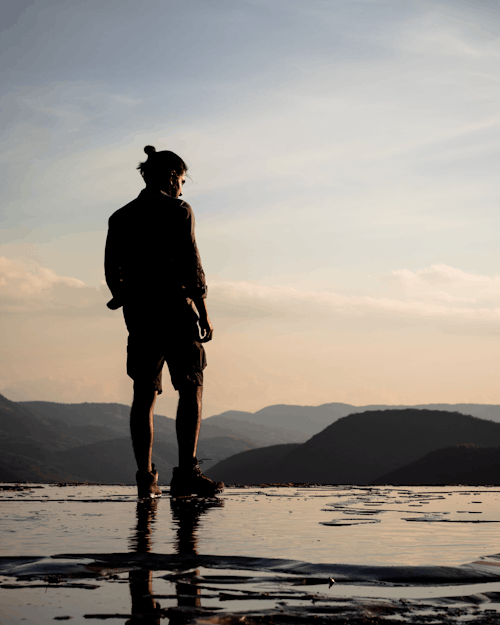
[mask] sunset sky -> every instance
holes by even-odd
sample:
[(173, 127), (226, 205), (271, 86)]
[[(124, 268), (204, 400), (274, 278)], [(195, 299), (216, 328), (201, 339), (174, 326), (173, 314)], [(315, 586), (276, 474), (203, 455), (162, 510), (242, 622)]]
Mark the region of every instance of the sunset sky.
[[(110, 295), (103, 281), (103, 251), (109, 215), (138, 195), (144, 183), (136, 169), (147, 143), (179, 153), (190, 167), (183, 197), (192, 205), (197, 221), (197, 239), (209, 284), (208, 307), (216, 333), (207, 350), (205, 417), (229, 409), (254, 411), (270, 404), (475, 402), (500, 403), (500, 3), (495, 0), (149, 0), (123, 0), (23, 0), (3, 6), (1, 24), (2, 209), (0, 267), (1, 344), (0, 391), (12, 400), (32, 399), (65, 402), (131, 402), (132, 384), (125, 371), (126, 333), (121, 314), (105, 308)], [(172, 416), (176, 397), (167, 376), (156, 411)]]

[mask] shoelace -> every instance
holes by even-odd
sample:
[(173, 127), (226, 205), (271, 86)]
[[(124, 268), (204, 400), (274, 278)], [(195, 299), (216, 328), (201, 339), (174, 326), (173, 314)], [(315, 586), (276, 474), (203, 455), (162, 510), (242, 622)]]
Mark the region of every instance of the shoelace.
[(196, 463), (193, 467), (194, 473), (200, 476), (203, 476), (206, 480), (210, 480), (202, 473), (202, 471), (199, 465), (204, 463), (202, 462), (211, 460), (210, 458), (206, 458), (204, 459), (196, 459)]

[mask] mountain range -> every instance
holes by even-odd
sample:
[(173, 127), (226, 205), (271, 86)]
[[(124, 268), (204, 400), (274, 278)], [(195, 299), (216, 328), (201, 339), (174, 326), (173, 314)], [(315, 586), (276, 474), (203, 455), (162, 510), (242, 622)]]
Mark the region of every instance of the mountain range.
[[(72, 481), (108, 483), (134, 483), (136, 470), (129, 433), (129, 405), (96, 403), (64, 404), (52, 402), (11, 402), (0, 394), (0, 481)], [(199, 445), (199, 458), (209, 458), (202, 467), (209, 467), (230, 456), (241, 451), (284, 442), (302, 442), (308, 438), (305, 434), (281, 427), (265, 426), (223, 416), (216, 416), (204, 420)], [(153, 459), (160, 474), (160, 483), (170, 483), (172, 469), (177, 463), (177, 450), (174, 419), (155, 414), (155, 438)]]
[[(230, 483), (346, 483), (356, 484), (379, 483), (407, 484), (428, 483), (500, 483), (500, 406), (473, 404), (452, 405), (438, 404), (415, 407), (375, 406), (358, 407), (340, 403), (317, 406), (270, 406), (256, 412), (230, 411), (203, 420), (199, 449), (199, 458), (211, 458), (201, 467), (210, 477)], [(97, 403), (64, 404), (53, 402), (12, 402), (0, 395), (0, 481), (69, 481), (111, 483), (135, 483), (135, 466), (129, 434), (129, 405)], [(168, 484), (177, 459), (175, 419), (155, 414), (154, 461), (160, 473), (160, 483)]]
[(276, 405), (266, 407), (254, 413), (239, 411), (227, 411), (220, 415), (236, 420), (242, 420), (262, 425), (283, 427), (302, 432), (309, 437), (322, 431), (325, 427), (342, 418), (356, 413), (391, 410), (416, 409), (436, 411), (456, 412), (500, 423), (500, 405), (478, 404), (435, 404), (405, 405), (372, 405), (358, 406), (342, 403), (329, 403), (318, 406)]

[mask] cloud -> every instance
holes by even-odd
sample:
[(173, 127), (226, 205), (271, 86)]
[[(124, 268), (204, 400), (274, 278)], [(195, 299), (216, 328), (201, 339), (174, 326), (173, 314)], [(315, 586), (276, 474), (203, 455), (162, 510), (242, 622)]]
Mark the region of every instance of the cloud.
[(97, 314), (101, 306), (103, 315), (106, 310), (105, 306), (106, 296), (105, 289), (97, 289), (88, 286), (82, 281), (72, 277), (58, 275), (52, 270), (34, 263), (28, 263), (0, 256), (0, 312), (4, 314), (41, 312), (46, 311), (65, 313), (69, 316), (76, 314)]
[(432, 285), (450, 283), (491, 285), (500, 286), (500, 276), (487, 276), (465, 272), (462, 270), (454, 268), (444, 264), (438, 264), (427, 268), (413, 272), (405, 269), (392, 271), (390, 277), (409, 285), (428, 283)]
[(500, 53), (498, 49), (497, 40), (498, 31), (497, 22), (500, 15), (498, 3), (491, 3), (489, 8), (485, 2), (466, 3), (454, 1), (450, 2), (428, 3), (429, 9), (424, 11), (420, 17), (414, 15), (394, 36), (394, 40), (401, 49), (430, 57), (435, 60), (455, 58), (461, 62), (471, 60), (490, 58), (496, 61)]
[(500, 278), (470, 273), (442, 264), (413, 272), (408, 270), (396, 270), (384, 279), (402, 288), (387, 297), (374, 295), (351, 295), (328, 291), (308, 291), (282, 286), (266, 286), (245, 282), (225, 281), (213, 282), (210, 292), (210, 306), (214, 306), (218, 315), (242, 319), (260, 320), (266, 318), (287, 319), (292, 320), (309, 318), (313, 321), (336, 314), (362, 316), (381, 315), (441, 320), (446, 319), (458, 321), (500, 321)]
[[(500, 321), (500, 277), (475, 274), (441, 264), (414, 271), (404, 269), (393, 271), (380, 282), (388, 283), (392, 290), (389, 294), (351, 295), (340, 287), (329, 290), (311, 290), (294, 288), (289, 286), (271, 286), (243, 281), (210, 280), (209, 307), (212, 315), (236, 322), (275, 320), (295, 322), (308, 319), (313, 323), (324, 321), (333, 315), (375, 316), (397, 316), (405, 318), (449, 319), (465, 321)], [(109, 296), (106, 285), (94, 288), (75, 278), (56, 274), (53, 270), (36, 264), (0, 257), (0, 310), (3, 314), (24, 313), (55, 313), (69, 316), (109, 315), (104, 303)]]
[[(416, 271), (404, 270), (393, 271), (385, 280), (395, 285), (404, 292), (407, 300), (417, 300), (425, 302), (439, 301), (443, 304), (447, 304), (451, 314), (458, 316), (496, 319), (500, 304), (500, 276), (489, 276), (468, 272), (444, 264), (440, 264)], [(461, 303), (463, 305), (455, 310), (454, 305)]]
[[(368, 403), (378, 397), (381, 389), (396, 393), (401, 402), (417, 401), (419, 392), (409, 393), (417, 378), (431, 385), (441, 381), (434, 397), (442, 397), (442, 370), (445, 362), (451, 389), (464, 385), (472, 366), (482, 355), (500, 319), (500, 300), (497, 277), (469, 273), (444, 264), (416, 270), (392, 271), (389, 282), (373, 281), (379, 291), (358, 295), (333, 284), (331, 290), (315, 290), (237, 281), (210, 279), (208, 306), (216, 331), (216, 340), (207, 347), (210, 367), (207, 373), (207, 405), (210, 413), (232, 408), (257, 408), (277, 401), (302, 403), (353, 399)], [(125, 373), (126, 331), (120, 312), (112, 313), (105, 308), (106, 291), (37, 264), (0, 257), (0, 309), (3, 313), (3, 351), (0, 360), (0, 386), (10, 397), (61, 401), (130, 401), (131, 383)], [(459, 301), (461, 290), (468, 286), (473, 289), (498, 288), (488, 303)], [(175, 404), (175, 393), (170, 390), (165, 372), (169, 408)], [(416, 285), (409, 292), (401, 287), (401, 277)], [(476, 340), (480, 333), (488, 336), (488, 342)], [(437, 285), (428, 276), (442, 280)]]

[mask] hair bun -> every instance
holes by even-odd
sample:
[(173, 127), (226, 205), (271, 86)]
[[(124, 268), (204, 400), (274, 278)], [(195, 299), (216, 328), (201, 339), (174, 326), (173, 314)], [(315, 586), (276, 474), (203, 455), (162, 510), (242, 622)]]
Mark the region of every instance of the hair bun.
[(156, 152), (156, 150), (154, 146), (149, 145), (144, 148), (144, 152), (149, 156), (154, 153)]

